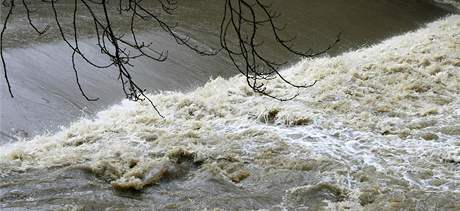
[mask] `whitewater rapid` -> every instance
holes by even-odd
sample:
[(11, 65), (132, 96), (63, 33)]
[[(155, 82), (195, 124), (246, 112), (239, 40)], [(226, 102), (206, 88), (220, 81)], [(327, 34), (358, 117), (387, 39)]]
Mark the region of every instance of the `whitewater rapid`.
[[(54, 134), (48, 134), (1, 146), (0, 153), (0, 177), (7, 177), (18, 172), (52, 168), (79, 168), (95, 175), (117, 190), (154, 188), (159, 184), (180, 178), (187, 181), (196, 180), (203, 174), (210, 175), (251, 193), (269, 193), (280, 200), (272, 207), (289, 208), (370, 209), (374, 208), (429, 209), (460, 209), (460, 15), (453, 15), (429, 24), (419, 30), (391, 38), (376, 45), (345, 53), (339, 56), (303, 60), (281, 72), (285, 77), (297, 83), (311, 83), (317, 79), (316, 85), (307, 89), (294, 89), (279, 80), (269, 81), (267, 91), (276, 96), (299, 94), (294, 100), (282, 102), (254, 94), (240, 75), (229, 79), (216, 78), (191, 93), (165, 92), (149, 95), (165, 118), (160, 118), (147, 102), (132, 102), (126, 100), (99, 113), (92, 119), (82, 119)], [(289, 182), (283, 175), (310, 175), (299, 182)], [(196, 208), (212, 208), (200, 203)]]

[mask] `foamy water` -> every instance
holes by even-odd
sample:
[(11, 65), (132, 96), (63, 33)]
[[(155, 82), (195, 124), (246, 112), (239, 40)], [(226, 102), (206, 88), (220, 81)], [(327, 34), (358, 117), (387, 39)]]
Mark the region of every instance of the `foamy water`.
[[(166, 119), (160, 118), (148, 103), (124, 101), (100, 113), (93, 119), (81, 119), (60, 132), (2, 146), (0, 150), (0, 175), (5, 178), (18, 172), (57, 167), (84, 169), (118, 190), (155, 188), (156, 184), (180, 178), (187, 181), (199, 179), (203, 172), (251, 193), (272, 191), (272, 196), (281, 199), (274, 207), (287, 208), (371, 209), (376, 207), (390, 209), (460, 209), (460, 15), (454, 15), (432, 23), (419, 30), (391, 38), (377, 45), (347, 53), (331, 58), (306, 59), (283, 71), (283, 75), (298, 83), (318, 82), (313, 88), (296, 90), (277, 80), (269, 82), (269, 91), (277, 96), (301, 94), (292, 101), (282, 102), (254, 94), (247, 86), (243, 77), (234, 77), (227, 80), (218, 78), (190, 93), (170, 92), (155, 94), (150, 96)], [(297, 183), (285, 181), (281, 191), (263, 179), (284, 172), (289, 175), (305, 174), (312, 177)], [(195, 204), (195, 209), (212, 208), (202, 204)]]

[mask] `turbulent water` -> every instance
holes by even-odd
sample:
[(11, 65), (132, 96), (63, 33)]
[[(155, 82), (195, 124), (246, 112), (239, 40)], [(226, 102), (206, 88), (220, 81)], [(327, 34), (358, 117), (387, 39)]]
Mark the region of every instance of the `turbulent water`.
[(386, 40), (379, 44), (333, 57), (304, 60), (281, 72), (288, 78), (299, 83), (319, 82), (313, 88), (296, 90), (277, 80), (269, 82), (269, 92), (277, 96), (300, 94), (293, 101), (281, 102), (254, 94), (240, 76), (227, 79), (218, 78), (190, 93), (166, 92), (150, 95), (165, 118), (160, 118), (148, 103), (124, 101), (99, 113), (92, 119), (82, 119), (53, 135), (44, 135), (2, 146), (0, 150), (0, 208), (63, 209), (204, 209), (281, 209), (424, 210), (460, 210), (460, 15), (453, 15), (429, 24), (421, 29)]
[[(57, 132), (61, 126), (67, 126), (83, 115), (92, 116), (96, 113), (120, 101), (124, 96), (119, 83), (116, 67), (102, 71), (87, 64), (81, 58), (76, 61), (83, 89), (92, 97), (100, 97), (98, 101), (88, 103), (77, 88), (71, 60), (72, 52), (60, 38), (54, 23), (54, 15), (49, 4), (45, 4), (41, 1), (30, 1), (33, 22), (40, 28), (50, 25), (49, 32), (39, 37), (29, 25), (22, 5), (18, 4), (5, 33), (4, 50), (8, 72), (15, 98), (11, 98), (4, 83), (0, 87), (0, 145), (17, 140), (16, 136), (31, 138), (46, 131)], [(293, 36), (298, 37), (291, 44), (297, 49), (323, 49), (336, 39), (339, 32), (343, 35), (340, 43), (327, 53), (331, 55), (337, 55), (349, 49), (355, 49), (378, 42), (389, 37), (419, 28), (424, 24), (449, 14), (452, 10), (443, 4), (432, 4), (431, 0), (355, 0), (351, 1), (335, 0), (263, 0), (267, 3), (274, 2), (273, 8), (283, 14), (277, 21), (288, 24), (282, 35), (286, 38)], [(159, 29), (157, 25), (138, 23), (136, 27), (139, 41), (153, 42), (151, 47), (159, 51), (167, 49), (169, 57), (165, 62), (157, 62), (141, 58), (132, 61), (134, 66), (132, 69), (134, 80), (149, 91), (162, 90), (190, 90), (206, 83), (210, 77), (220, 76), (226, 78), (238, 73), (227, 56), (223, 53), (210, 57), (199, 56), (183, 46), (178, 46), (173, 38)], [(179, 6), (172, 17), (165, 16), (166, 21), (179, 21), (179, 31), (190, 35), (202, 49), (218, 48), (220, 19), (225, 1), (207, 0), (179, 0)], [(79, 29), (80, 44), (85, 55), (100, 64), (108, 63), (107, 59), (96, 45), (93, 24), (84, 8), (79, 9), (77, 25)], [(272, 32), (265, 33), (261, 27), (259, 41), (265, 41), (262, 52), (269, 58), (276, 58), (290, 62), (297, 62), (298, 58), (292, 56), (273, 44)], [(72, 16), (65, 15), (73, 13), (73, 0), (58, 0), (56, 4), (61, 23), (68, 35), (73, 37)], [(111, 3), (108, 8), (118, 33), (129, 32), (129, 16), (119, 15), (117, 1), (106, 1)], [(158, 6), (157, 1), (143, 1), (148, 7), (153, 9)], [(1, 7), (2, 14), (7, 14), (7, 7)]]

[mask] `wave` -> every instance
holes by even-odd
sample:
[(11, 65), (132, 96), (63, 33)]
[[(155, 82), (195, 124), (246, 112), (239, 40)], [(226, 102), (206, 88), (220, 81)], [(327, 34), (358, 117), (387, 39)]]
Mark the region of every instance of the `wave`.
[[(125, 101), (97, 114), (93, 119), (81, 119), (56, 134), (44, 135), (2, 146), (0, 150), (0, 174), (4, 176), (16, 172), (39, 168), (68, 167), (84, 169), (108, 182), (116, 189), (143, 189), (184, 171), (196, 168), (222, 177), (234, 183), (246, 181), (256, 186), (260, 181), (253, 179), (267, 174), (267, 170), (315, 171), (323, 178), (318, 183), (290, 188), (279, 195), (283, 200), (282, 207), (308, 206), (296, 198), (298, 194), (316, 190), (331, 192), (334, 198), (325, 197), (328, 206), (342, 207), (371, 205), (377, 207), (392, 200), (397, 192), (427, 194), (431, 192), (448, 195), (460, 189), (455, 172), (459, 172), (460, 149), (460, 15), (453, 15), (429, 24), (421, 29), (388, 39), (379, 44), (337, 56), (303, 60), (282, 72), (288, 79), (298, 83), (318, 82), (313, 88), (296, 90), (279, 80), (270, 81), (268, 91), (277, 96), (300, 94), (293, 101), (281, 102), (253, 93), (240, 76), (227, 79), (217, 78), (190, 93), (166, 92), (149, 95), (165, 118), (160, 118), (148, 103)], [(458, 200), (453, 199), (447, 202), (458, 206)]]

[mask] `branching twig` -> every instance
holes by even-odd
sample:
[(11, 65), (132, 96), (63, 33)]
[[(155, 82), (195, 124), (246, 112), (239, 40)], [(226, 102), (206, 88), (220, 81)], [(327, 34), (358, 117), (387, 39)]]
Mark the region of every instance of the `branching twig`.
[[(108, 8), (108, 0), (74, 0), (72, 18), (72, 34), (66, 31), (61, 22), (56, 5), (58, 0), (41, 0), (41, 2), (49, 4), (54, 16), (55, 25), (61, 38), (72, 51), (72, 66), (75, 76), (77, 85), (82, 95), (90, 102), (99, 99), (88, 97), (81, 84), (76, 63), (76, 56), (80, 57), (87, 63), (94, 67), (103, 69), (115, 66), (123, 92), (127, 98), (134, 101), (148, 100), (161, 117), (162, 116), (151, 99), (145, 94), (146, 90), (139, 86), (131, 74), (131, 60), (145, 57), (158, 62), (164, 62), (168, 56), (168, 51), (158, 51), (151, 48), (152, 43), (145, 43), (137, 38), (136, 34), (135, 23), (141, 21), (157, 24), (160, 28), (171, 36), (179, 45), (183, 45), (200, 55), (212, 56), (222, 51), (226, 53), (236, 69), (246, 77), (246, 81), (253, 91), (269, 97), (283, 101), (295, 98), (298, 94), (291, 96), (275, 96), (267, 91), (267, 81), (278, 78), (290, 86), (296, 88), (305, 88), (313, 86), (316, 82), (308, 84), (294, 84), (283, 76), (279, 71), (286, 61), (274, 61), (264, 56), (260, 49), (265, 44), (264, 40), (258, 40), (258, 35), (264, 32), (260, 29), (267, 25), (273, 36), (274, 42), (295, 56), (312, 57), (325, 53), (338, 43), (340, 39), (340, 34), (336, 41), (326, 48), (316, 52), (295, 50), (290, 44), (293, 39), (283, 39), (279, 32), (285, 29), (285, 25), (279, 27), (274, 20), (280, 16), (280, 13), (270, 11), (271, 5), (264, 4), (259, 0), (224, 0), (224, 9), (220, 29), (220, 49), (212, 51), (203, 50), (192, 42), (189, 36), (184, 36), (175, 30), (176, 24), (169, 24), (163, 16), (144, 6), (142, 0), (118, 0), (117, 9), (118, 14), (129, 20), (129, 37), (125, 39), (125, 34), (114, 30), (112, 15)], [(106, 64), (97, 64), (89, 59), (80, 49), (79, 42), (77, 20), (77, 14), (80, 10), (88, 14), (94, 25), (94, 36), (101, 53), (107, 57), (110, 62)], [(7, 68), (3, 53), (3, 42), (6, 29), (15, 6), (15, 0), (3, 0), (2, 5), (9, 8), (3, 23), (3, 27), (0, 36), (0, 54), (3, 66), (5, 78), (11, 98), (13, 95), (7, 73)], [(167, 18), (171, 16), (177, 7), (177, 0), (156, 0), (165, 14)], [(33, 22), (28, 2), (21, 0), (28, 22), (35, 32), (41, 35), (47, 32), (49, 25), (40, 31)]]
[(11, 85), (8, 76), (6, 66), (6, 64), (3, 52), (3, 46), (4, 34), (7, 28), (7, 25), (10, 17), (13, 12), (13, 10), (15, 6), (15, 2), (14, 0), (10, 0), (10, 5), (7, 5), (7, 0), (2, 1), (2, 5), (6, 7), (9, 6), (9, 9), (6, 16), (4, 21), (2, 30), (0, 34), (0, 56), (2, 61), (2, 65), (3, 67), (5, 80), (7, 84), (8, 90), (11, 97), (15, 97), (14, 96), (12, 92)]
[[(269, 97), (283, 101), (290, 100), (296, 97), (298, 93), (287, 97), (275, 96), (267, 92), (267, 88), (266, 81), (271, 80), (277, 77), (287, 84), (295, 88), (307, 88), (313, 86), (316, 82), (308, 84), (295, 84), (285, 78), (279, 71), (282, 65), (286, 64), (287, 61), (276, 62), (265, 57), (259, 49), (263, 45), (263, 41), (257, 42), (257, 35), (264, 32), (261, 28), (266, 24), (273, 35), (275, 43), (279, 44), (290, 53), (296, 56), (307, 57), (314, 57), (325, 53), (338, 43), (340, 39), (339, 34), (336, 41), (326, 48), (314, 53), (308, 52), (302, 52), (293, 48), (288, 44), (295, 38), (285, 39), (281, 38), (279, 32), (283, 30), (286, 26), (279, 27), (274, 20), (281, 15), (276, 12), (270, 12), (271, 5), (264, 4), (259, 0), (225, 0), (224, 14), (221, 22), (220, 37), (220, 41), (221, 45), (233, 64), (240, 73), (244, 74), (248, 85), (256, 92)], [(230, 34), (236, 34), (237, 38), (231, 37)], [(231, 44), (235, 39), (237, 44)]]

